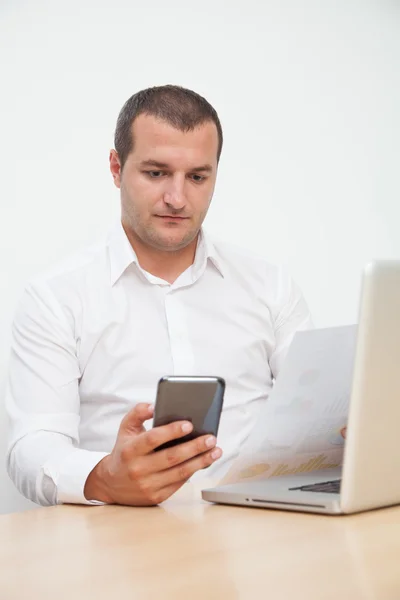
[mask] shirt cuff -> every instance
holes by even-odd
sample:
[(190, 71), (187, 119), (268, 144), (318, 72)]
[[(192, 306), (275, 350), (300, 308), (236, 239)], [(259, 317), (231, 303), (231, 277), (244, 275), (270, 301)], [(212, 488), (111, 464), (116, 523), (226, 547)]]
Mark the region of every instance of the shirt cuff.
[(87, 478), (96, 465), (105, 457), (110, 453), (90, 451), (76, 448), (71, 451), (59, 464), (46, 464), (43, 469), (45, 474), (53, 480), (57, 490), (57, 504), (70, 503), (92, 505), (103, 505), (107, 503), (94, 500), (87, 500), (84, 495), (84, 489)]

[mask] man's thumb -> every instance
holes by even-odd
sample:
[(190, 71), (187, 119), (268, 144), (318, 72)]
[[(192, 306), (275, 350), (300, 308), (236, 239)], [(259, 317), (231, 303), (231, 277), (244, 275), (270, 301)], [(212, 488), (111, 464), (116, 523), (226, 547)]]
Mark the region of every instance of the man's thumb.
[(153, 405), (146, 403), (138, 403), (127, 413), (121, 422), (119, 430), (119, 434), (128, 434), (133, 433), (138, 434), (144, 431), (143, 423), (153, 417), (154, 408)]

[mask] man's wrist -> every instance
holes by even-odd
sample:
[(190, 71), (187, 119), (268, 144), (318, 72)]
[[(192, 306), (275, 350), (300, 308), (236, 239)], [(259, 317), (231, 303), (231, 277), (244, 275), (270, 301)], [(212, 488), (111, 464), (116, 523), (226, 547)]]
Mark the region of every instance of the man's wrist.
[(107, 475), (108, 471), (107, 466), (110, 457), (106, 456), (96, 465), (87, 478), (84, 488), (84, 496), (89, 501), (97, 501), (112, 504), (114, 502), (108, 490), (107, 479)]

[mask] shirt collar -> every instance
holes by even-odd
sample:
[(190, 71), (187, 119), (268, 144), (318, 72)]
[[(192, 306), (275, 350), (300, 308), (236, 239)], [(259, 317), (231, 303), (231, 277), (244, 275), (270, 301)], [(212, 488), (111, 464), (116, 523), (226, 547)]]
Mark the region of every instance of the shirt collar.
[[(128, 239), (120, 221), (112, 228), (108, 238), (108, 244), (110, 263), (110, 281), (112, 287), (129, 266), (134, 263), (140, 267), (137, 256)], [(197, 274), (196, 279), (200, 276), (205, 269), (208, 258), (223, 278), (224, 276), (222, 264), (215, 247), (210, 238), (202, 228), (201, 230), (196, 251), (195, 260), (193, 264), (193, 271)]]
[(202, 227), (197, 246), (195, 260), (193, 264), (193, 276), (195, 280), (203, 273), (207, 265), (209, 259), (223, 278), (224, 274), (221, 259), (218, 255), (217, 251), (210, 237)]

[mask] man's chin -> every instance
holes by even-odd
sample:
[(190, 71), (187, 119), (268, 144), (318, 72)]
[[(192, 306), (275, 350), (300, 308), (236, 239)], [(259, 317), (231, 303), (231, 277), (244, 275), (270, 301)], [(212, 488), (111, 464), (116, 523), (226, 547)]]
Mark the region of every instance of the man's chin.
[(168, 251), (172, 252), (181, 250), (191, 244), (197, 237), (199, 231), (189, 232), (161, 232), (156, 235), (152, 236), (151, 244), (156, 248), (163, 251)]

